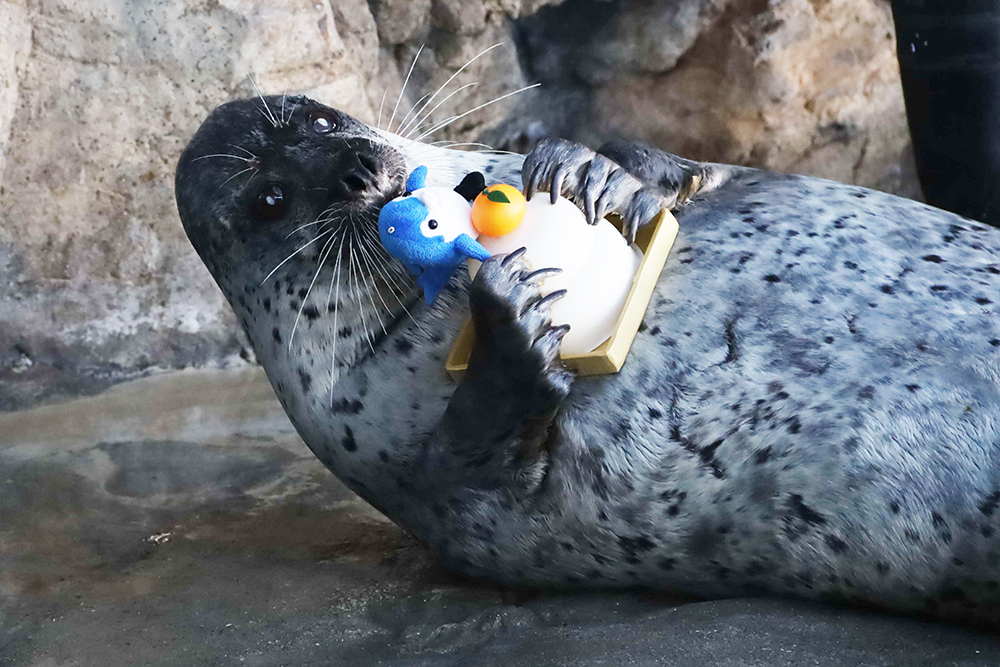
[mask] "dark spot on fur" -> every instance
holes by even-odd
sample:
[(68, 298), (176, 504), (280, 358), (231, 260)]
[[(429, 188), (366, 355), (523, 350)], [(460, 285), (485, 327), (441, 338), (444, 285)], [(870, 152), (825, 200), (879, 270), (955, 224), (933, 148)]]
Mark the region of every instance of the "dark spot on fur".
[(358, 447), (354, 436), (353, 431), (349, 426), (345, 426), (345, 437), (342, 439), (341, 444), (344, 449), (349, 452), (356, 452)]
[(414, 347), (412, 342), (404, 338), (397, 338), (394, 343), (396, 349), (402, 356), (407, 356)]
[(990, 345), (995, 347), (1000, 346), (1000, 339), (991, 339), (989, 342)]
[(265, 312), (270, 312), (271, 304), (271, 300), (267, 297), (263, 299), (262, 303), (263, 309), (264, 307)]
[(941, 285), (934, 285), (929, 289), (932, 291), (938, 292), (942, 291), (946, 291), (948, 289), (947, 286)]
[(987, 305), (992, 303), (993, 302), (989, 299), (984, 297), (979, 297), (975, 299), (976, 303), (980, 305)]
[(773, 449), (769, 446), (763, 448), (756, 451), (754, 455), (754, 460), (756, 464), (761, 465), (767, 462), (771, 455)]
[(790, 495), (788, 504), (790, 509), (794, 511), (798, 518), (810, 525), (821, 525), (826, 523), (825, 517), (819, 513), (813, 510), (804, 504), (802, 495), (797, 494)]
[(987, 516), (992, 516), (1000, 505), (1000, 491), (996, 491), (985, 498), (983, 502), (979, 506), (979, 511)]
[(865, 400), (870, 400), (874, 398), (875, 393), (875, 389), (872, 385), (868, 385), (859, 390), (858, 394), (858, 398)]
[(932, 512), (931, 516), (932, 522), (933, 527), (938, 528), (945, 525), (945, 522), (943, 518), (940, 514), (936, 512)]
[(845, 268), (852, 270), (856, 269), (857, 268), (857, 264), (851, 261), (845, 261), (843, 264)]
[(921, 258), (925, 261), (936, 263), (943, 263), (945, 260), (938, 255), (934, 254), (930, 254)]
[(787, 432), (794, 434), (799, 432), (801, 428), (801, 424), (798, 418), (794, 416), (788, 420), (788, 424)]
[(769, 274), (764, 276), (764, 280), (771, 283), (777, 283), (781, 281), (781, 279), (778, 275), (774, 274)]
[(390, 458), (388, 454), (385, 450), (380, 450), (378, 453), (378, 457), (382, 462), (387, 463), (389, 462)]
[(296, 299), (292, 299), (289, 304), (290, 310), (295, 311), (297, 311), (299, 307), (299, 303)]
[(879, 574), (884, 575), (888, 573), (890, 569), (888, 564), (884, 562), (880, 561), (876, 563), (876, 569)]
[(641, 535), (636, 538), (631, 538), (623, 536), (618, 536), (618, 541), (619, 545), (625, 553), (626, 561), (633, 564), (637, 564), (641, 562), (639, 555), (654, 548), (656, 544), (646, 536)]
[(883, 293), (889, 294), (893, 294), (895, 292), (894, 291), (891, 285), (885, 284), (880, 287), (880, 288)]
[(836, 554), (841, 554), (847, 551), (848, 547), (847, 543), (843, 540), (833, 535), (824, 535), (824, 540), (828, 547)]
[(309, 321), (313, 321), (319, 318), (320, 314), (319, 310), (313, 305), (310, 305), (303, 309), (302, 313)]
[(725, 324), (724, 338), (727, 344), (727, 356), (722, 363), (732, 363), (740, 359), (740, 352), (736, 335), (735, 330), (736, 319), (734, 318)]
[(824, 342), (828, 344), (832, 344), (835, 340), (836, 339), (832, 336), (827, 336), (824, 338)]
[(310, 389), (311, 385), (311, 376), (305, 370), (300, 368), (298, 372), (299, 377), (303, 392), (308, 393)]
[(632, 428), (630, 420), (628, 418), (624, 418), (619, 420), (612, 429), (612, 437), (615, 442), (621, 442), (627, 439), (631, 432)]
[(650, 418), (654, 419), (658, 419), (662, 417), (662, 412), (655, 408), (649, 408), (649, 414)]
[(915, 392), (920, 389), (920, 385), (916, 384), (908, 384), (904, 387), (911, 392)]
[(358, 400), (350, 400), (343, 398), (336, 401), (331, 405), (331, 412), (335, 414), (353, 414), (355, 415), (361, 412), (363, 408), (363, 404)]
[(272, 336), (275, 341), (279, 343), (282, 341), (279, 329), (275, 326), (272, 331)]
[(892, 501), (889, 506), (892, 513), (893, 514), (898, 514), (900, 511), (900, 507), (898, 503), (894, 501)]

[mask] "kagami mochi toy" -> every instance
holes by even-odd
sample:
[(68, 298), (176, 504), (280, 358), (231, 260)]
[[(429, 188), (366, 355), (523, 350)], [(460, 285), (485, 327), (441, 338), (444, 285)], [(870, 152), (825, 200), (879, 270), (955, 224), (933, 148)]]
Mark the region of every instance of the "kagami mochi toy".
[(484, 177), (477, 172), (468, 175), (454, 191), (444, 188), (422, 187), (428, 170), (424, 166), (416, 168), (407, 181), (407, 194), (386, 204), (379, 217), (380, 238), (389, 253), (409, 266), (424, 290), (427, 303), (432, 303), (461, 261), (468, 260), (470, 274), (474, 277), (481, 261), (494, 254), (505, 254), (526, 247), (523, 258), (532, 270), (554, 267), (563, 270), (545, 278), (540, 285), (542, 296), (566, 289), (566, 294), (552, 305), (550, 312), (553, 323), (571, 325), (561, 344), (563, 356), (590, 352), (612, 335), (641, 259), (641, 251), (627, 243), (621, 233), (605, 220), (589, 226), (582, 212), (568, 199), (539, 194), (527, 201), (517, 189), (505, 183), (484, 188)]

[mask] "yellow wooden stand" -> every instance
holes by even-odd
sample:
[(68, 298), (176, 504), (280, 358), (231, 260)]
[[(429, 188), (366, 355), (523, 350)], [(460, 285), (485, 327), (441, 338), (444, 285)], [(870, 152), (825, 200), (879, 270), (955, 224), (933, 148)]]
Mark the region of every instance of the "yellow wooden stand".
[[(679, 226), (672, 214), (664, 208), (652, 222), (640, 228), (637, 233), (636, 244), (644, 254), (633, 280), (632, 286), (620, 315), (613, 335), (596, 349), (588, 353), (561, 357), (562, 361), (579, 375), (598, 375), (618, 372), (624, 364), (670, 250), (676, 238)], [(474, 340), (474, 332), (471, 318), (463, 324), (446, 360), (446, 369), (455, 381), (459, 381), (466, 371)], [(611, 216), (610, 221), (621, 229), (621, 221)]]

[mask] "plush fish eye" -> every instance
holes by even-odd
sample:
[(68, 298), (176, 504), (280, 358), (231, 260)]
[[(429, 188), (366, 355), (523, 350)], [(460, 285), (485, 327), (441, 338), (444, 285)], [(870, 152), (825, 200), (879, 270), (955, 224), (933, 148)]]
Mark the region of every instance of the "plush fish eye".
[(271, 183), (263, 186), (258, 192), (254, 200), (252, 208), (252, 214), (257, 220), (264, 221), (268, 221), (275, 220), (283, 216), (287, 209), (288, 203), (288, 198), (280, 185), (276, 183)]
[(337, 128), (337, 123), (331, 115), (321, 111), (316, 111), (309, 115), (309, 125), (312, 131), (318, 134), (324, 134), (329, 133)]

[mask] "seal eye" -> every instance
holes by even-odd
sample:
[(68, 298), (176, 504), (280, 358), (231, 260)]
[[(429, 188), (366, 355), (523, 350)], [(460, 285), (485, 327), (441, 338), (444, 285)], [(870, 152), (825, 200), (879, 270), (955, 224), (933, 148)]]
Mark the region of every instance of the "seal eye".
[(284, 215), (287, 208), (288, 201), (281, 187), (277, 184), (272, 183), (264, 186), (259, 192), (253, 206), (253, 216), (259, 220), (266, 221), (274, 220)]
[(428, 226), (431, 230), (435, 230), (438, 226), (438, 222), (436, 220), (432, 219), (428, 221)]
[(311, 114), (309, 118), (309, 123), (313, 132), (317, 134), (326, 134), (332, 132), (337, 126), (335, 121), (330, 115), (320, 111), (316, 111)]

